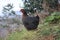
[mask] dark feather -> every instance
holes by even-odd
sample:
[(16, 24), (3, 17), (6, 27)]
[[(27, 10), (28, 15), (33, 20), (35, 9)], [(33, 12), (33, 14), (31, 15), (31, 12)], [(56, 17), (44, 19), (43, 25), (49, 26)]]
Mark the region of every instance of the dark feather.
[(34, 17), (30, 17), (28, 15), (23, 21), (24, 26), (29, 30), (32, 30), (37, 28), (39, 23), (39, 17), (38, 16)]
[(26, 11), (23, 9), (19, 10), (23, 13), (22, 21), (27, 30), (32, 30), (37, 29), (39, 22), (39, 16), (37, 15), (38, 16), (34, 16), (32, 17), (27, 15)]

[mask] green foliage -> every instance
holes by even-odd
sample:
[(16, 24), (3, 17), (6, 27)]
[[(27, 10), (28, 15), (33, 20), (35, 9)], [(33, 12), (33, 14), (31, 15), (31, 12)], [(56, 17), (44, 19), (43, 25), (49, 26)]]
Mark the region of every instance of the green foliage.
[(24, 5), (25, 3), (25, 7), (24, 8), (28, 11), (26, 12), (30, 12), (33, 13), (34, 11), (35, 10), (39, 10), (40, 12), (43, 8), (42, 9), (42, 4), (43, 0), (27, 0), (29, 1), (25, 0)]
[(56, 23), (59, 22), (60, 18), (60, 12), (53, 12), (55, 13), (51, 13), (51, 15), (46, 18), (45, 21), (46, 22), (52, 23)]
[[(43, 40), (40, 38), (44, 38), (42, 37), (47, 36), (48, 37), (51, 33), (53, 35), (55, 40), (60, 40), (60, 24), (54, 25), (49, 25), (51, 26), (47, 25), (39, 24), (39, 26), (38, 30), (35, 30), (27, 31), (24, 27), (23, 30), (19, 32), (15, 32), (11, 34), (10, 35), (7, 39), (8, 40), (18, 40), (16, 39), (21, 40)], [(41, 26), (42, 25), (44, 26)]]
[(46, 1), (49, 5), (50, 8), (56, 8), (58, 4), (58, 0), (46, 0)]
[(51, 33), (50, 30), (44, 29), (46, 30), (43, 30), (39, 33), (42, 35), (46, 36), (50, 34)]
[(24, 35), (24, 31), (20, 32), (16, 32), (11, 34), (7, 40), (21, 40)]
[(19, 32), (15, 32), (10, 35), (7, 39), (8, 40), (34, 40), (32, 39), (35, 35), (35, 32), (33, 31), (28, 31), (24, 28), (23, 30)]
[(25, 0), (24, 5), (26, 6), (24, 8), (28, 11), (26, 12), (31, 12), (32, 13), (36, 11), (34, 10), (42, 11), (40, 10), (44, 10), (43, 9), (42, 5), (43, 1), (47, 2), (47, 3), (49, 6), (49, 8), (56, 9), (58, 5), (58, 0)]
[(15, 11), (11, 10), (13, 9), (13, 4), (8, 4), (4, 6), (2, 12), (5, 16), (6, 17), (10, 16), (11, 15), (15, 15)]

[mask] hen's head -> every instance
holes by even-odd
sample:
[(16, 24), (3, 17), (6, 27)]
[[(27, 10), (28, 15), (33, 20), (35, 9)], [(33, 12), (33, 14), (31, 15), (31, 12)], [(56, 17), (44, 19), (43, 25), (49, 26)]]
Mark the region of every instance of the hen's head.
[(27, 14), (25, 10), (26, 9), (22, 9), (20, 10), (24, 15), (28, 15)]

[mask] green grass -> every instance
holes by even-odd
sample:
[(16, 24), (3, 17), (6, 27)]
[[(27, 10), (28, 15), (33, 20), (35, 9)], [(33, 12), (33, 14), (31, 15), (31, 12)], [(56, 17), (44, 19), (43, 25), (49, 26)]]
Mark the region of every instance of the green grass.
[(24, 28), (21, 32), (18, 31), (13, 33), (9, 36), (7, 40), (29, 40), (31, 38), (32, 40), (34, 36), (35, 38), (35, 35), (36, 31), (28, 31)]
[(56, 40), (60, 40), (60, 24), (40, 24), (38, 28), (38, 30), (34, 30), (28, 31), (24, 28), (23, 29), (21, 32), (17, 31), (11, 34), (10, 35), (7, 40), (43, 40), (41, 39), (45, 37), (43, 36), (47, 36), (51, 34), (55, 36), (54, 39)]

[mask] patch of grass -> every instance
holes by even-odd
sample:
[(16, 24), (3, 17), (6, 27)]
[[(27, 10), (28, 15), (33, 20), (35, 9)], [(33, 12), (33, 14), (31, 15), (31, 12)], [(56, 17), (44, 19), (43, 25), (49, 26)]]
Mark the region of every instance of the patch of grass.
[[(50, 36), (48, 35), (52, 34), (52, 36), (53, 36), (55, 40), (60, 40), (60, 24), (54, 24), (56, 25), (50, 24), (39, 24), (38, 30), (34, 30), (28, 31), (24, 28), (21, 32), (15, 32), (10, 35), (7, 40), (43, 40), (44, 37), (48, 36), (46, 37), (50, 38)], [(46, 39), (47, 38), (45, 38), (45, 39)]]
[(24, 29), (20, 32), (15, 32), (10, 35), (7, 40), (30, 40), (28, 39), (32, 40), (35, 35), (36, 31), (28, 31), (25, 29)]
[(21, 40), (24, 35), (25, 30), (20, 31), (22, 32), (15, 32), (10, 35), (7, 40)]

